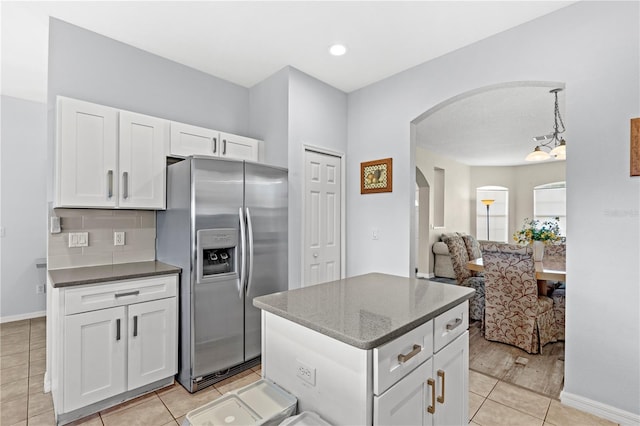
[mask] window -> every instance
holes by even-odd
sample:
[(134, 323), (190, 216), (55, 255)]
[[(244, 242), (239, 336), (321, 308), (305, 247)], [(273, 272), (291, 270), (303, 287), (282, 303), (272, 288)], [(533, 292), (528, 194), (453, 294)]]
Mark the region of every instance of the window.
[(534, 187), (534, 219), (543, 221), (559, 217), (560, 232), (562, 236), (566, 235), (566, 182), (555, 182)]
[[(476, 189), (476, 238), (479, 240), (486, 240), (504, 242), (508, 242), (508, 189), (504, 187), (494, 186), (484, 186)], [(489, 208), (486, 207), (489, 203)]]

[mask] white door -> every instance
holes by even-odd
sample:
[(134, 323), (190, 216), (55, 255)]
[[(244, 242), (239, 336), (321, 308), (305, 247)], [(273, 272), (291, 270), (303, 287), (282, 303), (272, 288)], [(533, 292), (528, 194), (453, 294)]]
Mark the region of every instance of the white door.
[(257, 162), (259, 157), (259, 141), (255, 139), (221, 132), (220, 135), (220, 139), (221, 143), (219, 155), (223, 157), (252, 161)]
[(219, 151), (219, 133), (218, 131), (177, 122), (171, 122), (170, 139), (170, 154), (183, 157), (194, 155), (202, 155), (217, 156)]
[(340, 279), (341, 269), (341, 192), (342, 188), (341, 175), (341, 157), (305, 150), (304, 223), (304, 261), (303, 282), (304, 286)]
[(434, 425), (459, 425), (468, 424), (468, 371), (469, 335), (467, 331), (434, 355), (433, 377), (436, 381), (436, 388), (437, 396), (434, 420)]
[(177, 323), (176, 298), (167, 298), (128, 306), (128, 339), (129, 344), (128, 353), (128, 391), (165, 378), (172, 376), (177, 373)]
[(126, 350), (127, 328), (125, 312), (125, 306), (106, 309), (66, 316), (65, 321), (64, 346), (65, 350), (64, 359), (63, 381), (64, 385), (64, 412), (68, 412), (126, 391)]
[(165, 208), (165, 146), (168, 130), (168, 121), (158, 118), (121, 110), (120, 115), (119, 167), (120, 190), (119, 195), (119, 208), (161, 209)]
[(432, 369), (432, 359), (429, 359), (381, 395), (374, 397), (374, 425), (381, 426), (385, 425), (392, 426), (408, 425), (419, 426), (432, 425), (432, 416), (427, 411), (431, 398), (433, 387), (428, 384)]
[(57, 152), (56, 171), (57, 207), (115, 207), (117, 200), (118, 179), (117, 172), (117, 124), (118, 111), (112, 108), (67, 98), (58, 98), (57, 106), (58, 124), (56, 147)]

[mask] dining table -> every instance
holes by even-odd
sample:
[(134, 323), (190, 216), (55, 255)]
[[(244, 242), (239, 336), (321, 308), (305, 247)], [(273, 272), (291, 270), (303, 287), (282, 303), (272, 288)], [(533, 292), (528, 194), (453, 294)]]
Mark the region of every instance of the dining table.
[[(538, 283), (538, 290), (540, 295), (547, 295), (547, 281), (566, 281), (566, 258), (563, 256), (545, 256), (542, 260), (534, 262), (536, 274), (536, 278)], [(478, 272), (484, 272), (483, 258), (478, 258), (469, 261), (467, 264), (467, 269)]]

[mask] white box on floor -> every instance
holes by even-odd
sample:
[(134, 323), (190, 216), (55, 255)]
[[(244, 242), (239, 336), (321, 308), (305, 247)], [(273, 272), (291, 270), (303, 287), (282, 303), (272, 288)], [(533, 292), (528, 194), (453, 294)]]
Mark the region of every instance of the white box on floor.
[(295, 416), (290, 417), (285, 419), (279, 426), (332, 426), (314, 412), (308, 411), (303, 411), (303, 412)]
[(266, 379), (261, 379), (256, 382), (231, 392), (227, 393), (220, 398), (187, 413), (183, 426), (249, 425), (272, 426), (278, 425), (281, 421), (295, 413), (296, 409), (297, 399), (274, 383)]

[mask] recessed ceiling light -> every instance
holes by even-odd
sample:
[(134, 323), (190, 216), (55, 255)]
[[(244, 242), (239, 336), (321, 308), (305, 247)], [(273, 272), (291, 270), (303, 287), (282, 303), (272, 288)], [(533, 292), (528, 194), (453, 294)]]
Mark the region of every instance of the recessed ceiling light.
[(329, 49), (330, 54), (336, 56), (341, 56), (345, 54), (347, 49), (344, 45), (338, 44), (333, 44)]

